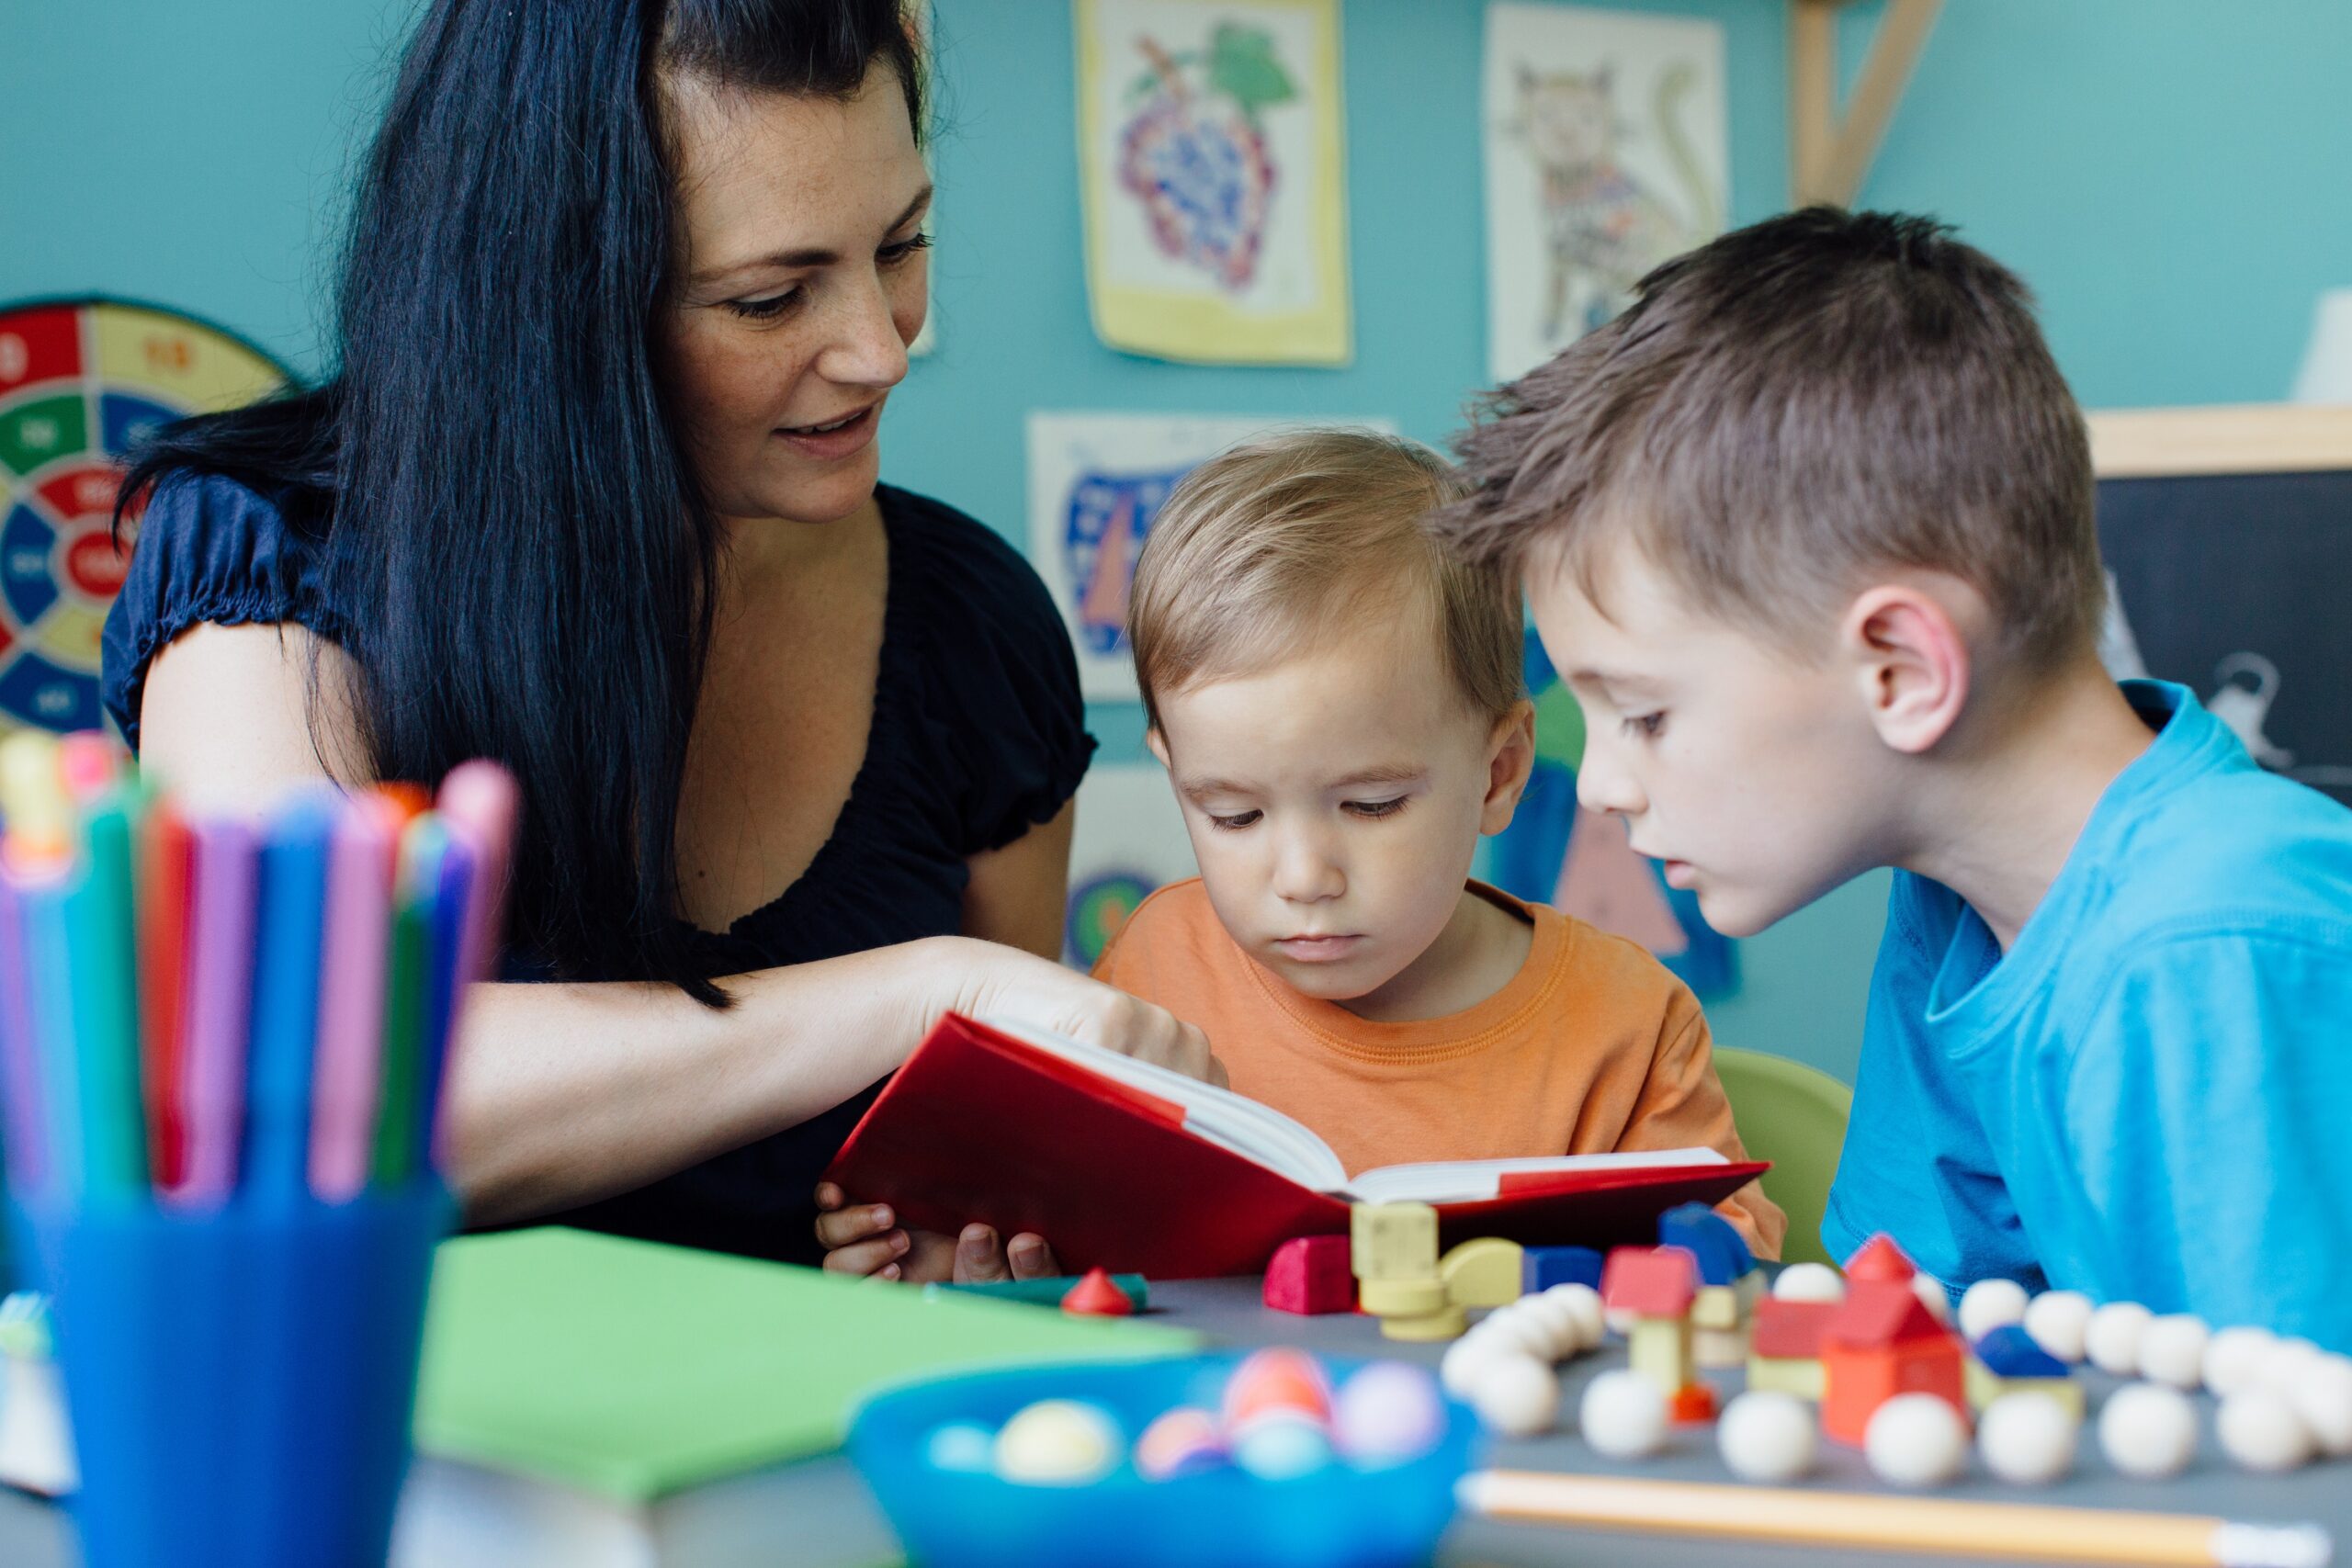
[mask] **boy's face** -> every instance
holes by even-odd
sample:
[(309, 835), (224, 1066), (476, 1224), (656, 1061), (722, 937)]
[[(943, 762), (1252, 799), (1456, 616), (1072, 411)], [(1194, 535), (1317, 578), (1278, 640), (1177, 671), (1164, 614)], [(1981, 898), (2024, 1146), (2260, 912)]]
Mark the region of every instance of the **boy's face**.
[(1623, 817), (1636, 852), (1663, 863), (1669, 885), (1694, 891), (1709, 925), (1727, 936), (1749, 936), (1885, 858), (1879, 847), (1893, 798), (1890, 757), (1857, 698), (1851, 671), (1826, 650), (1817, 660), (1765, 642), (1692, 608), (1668, 580), (1631, 546), (1611, 546), (1596, 565), (1594, 601), (1567, 569), (1540, 557), (1526, 577), (1532, 615), (1548, 654), (1583, 706), (1589, 724), (1577, 794), (1586, 809)]
[(1394, 615), (1379, 614), (1360, 628), (1250, 674), (1205, 681), (1159, 696), (1161, 728), (1150, 737), (1153, 750), (1169, 765), (1210, 900), (1225, 930), (1256, 960), (1303, 994), (1340, 1003), (1374, 998), (1430, 949), (1459, 907), (1478, 836), (1507, 827), (1532, 758), (1528, 705), (1498, 722), (1473, 712), (1458, 694), (1427, 634), (1398, 635)]

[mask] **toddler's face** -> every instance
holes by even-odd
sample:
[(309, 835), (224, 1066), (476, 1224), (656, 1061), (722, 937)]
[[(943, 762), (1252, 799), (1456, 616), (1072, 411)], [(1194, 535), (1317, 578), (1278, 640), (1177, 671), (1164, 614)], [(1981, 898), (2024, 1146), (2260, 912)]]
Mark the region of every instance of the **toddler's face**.
[(1507, 826), (1528, 765), (1524, 714), (1492, 723), (1461, 700), (1426, 632), (1402, 633), (1387, 615), (1261, 671), (1204, 682), (1160, 696), (1153, 748), (1169, 765), (1211, 902), (1225, 929), (1255, 959), (1303, 994), (1340, 1003), (1374, 998), (1433, 944), (1459, 907), (1478, 836)]
[(1605, 554), (1589, 597), (1569, 570), (1541, 561), (1527, 573), (1530, 604), (1547, 653), (1586, 711), (1588, 737), (1577, 783), (1584, 807), (1623, 818), (1634, 851), (1663, 863), (1668, 885), (1694, 891), (1709, 925), (1727, 936), (1749, 936), (1885, 858), (1879, 847), (1892, 781), (1889, 754), (1868, 722), (1847, 670), (1829, 656), (1812, 661), (1692, 609), (1669, 581), (1631, 547)]

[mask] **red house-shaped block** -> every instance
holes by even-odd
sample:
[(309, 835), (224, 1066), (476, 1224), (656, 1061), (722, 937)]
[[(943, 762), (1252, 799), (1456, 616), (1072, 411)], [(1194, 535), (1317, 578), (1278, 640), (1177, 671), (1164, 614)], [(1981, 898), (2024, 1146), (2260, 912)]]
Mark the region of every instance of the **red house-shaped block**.
[(1819, 1348), (1826, 1381), (1821, 1429), (1834, 1440), (1860, 1445), (1869, 1421), (1879, 1405), (1900, 1393), (1928, 1393), (1945, 1399), (1966, 1419), (1962, 1348), (1957, 1337), (1933, 1316), (1907, 1283), (1867, 1279), (1850, 1281), (1849, 1294), (1823, 1330)]
[(1674, 1247), (1626, 1247), (1613, 1249), (1607, 1258), (1601, 1292), (1606, 1309), (1645, 1318), (1679, 1319), (1690, 1312), (1699, 1285), (1696, 1260), (1686, 1249)]
[(1847, 1260), (1844, 1271), (1849, 1280), (1909, 1281), (1917, 1272), (1915, 1265), (1887, 1235), (1880, 1233), (1873, 1235)]

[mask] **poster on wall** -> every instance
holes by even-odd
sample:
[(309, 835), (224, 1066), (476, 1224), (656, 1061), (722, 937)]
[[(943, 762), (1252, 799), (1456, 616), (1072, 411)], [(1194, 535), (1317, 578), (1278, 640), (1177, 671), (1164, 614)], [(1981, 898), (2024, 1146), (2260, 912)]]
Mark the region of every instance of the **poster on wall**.
[(1195, 860), (1168, 775), (1155, 761), (1131, 764), (1099, 764), (1091, 770), (1079, 789), (1071, 854), (1064, 959), (1074, 967), (1090, 970), (1129, 914), (1155, 889), (1198, 874)]
[(123, 455), (153, 427), (188, 414), (237, 407), (279, 388), (286, 373), (259, 351), (203, 322), (159, 308), (86, 299), (0, 307), (0, 732), (26, 726), (62, 732), (101, 728), (100, 641), (105, 617), (124, 576), (126, 555), (113, 543), (112, 521)]
[(1080, 167), (1090, 301), (1097, 335), (1110, 347), (1164, 358), (1207, 363), (1343, 365), (1351, 356), (1338, 0), (1076, 0)]
[(1385, 421), (1035, 412), (1027, 422), (1029, 558), (1054, 595), (1076, 648), (1084, 694), (1089, 699), (1134, 701), (1138, 695), (1125, 629), (1132, 572), (1148, 530), (1169, 493), (1192, 466), (1245, 438), (1284, 426), (1349, 424), (1394, 433)]
[(1488, 276), (1489, 375), (1498, 382), (1516, 378), (1625, 308), (1636, 281), (1660, 263), (1723, 231), (1728, 202), (1728, 150), (1724, 33), (1715, 22), (1559, 5), (1498, 3), (1487, 8), (1482, 95)]
[(1581, 710), (1531, 632), (1526, 638), (1527, 685), (1536, 703), (1537, 760), (1511, 825), (1486, 845), (1485, 874), (1494, 885), (1521, 898), (1548, 904), (1577, 919), (1643, 944), (1704, 1000), (1720, 998), (1736, 988), (1738, 976), (1734, 944), (1704, 923), (1693, 894), (1667, 886), (1661, 866), (1632, 851), (1623, 822), (1583, 809), (1577, 801), (1577, 771), (1582, 761), (1585, 724)]

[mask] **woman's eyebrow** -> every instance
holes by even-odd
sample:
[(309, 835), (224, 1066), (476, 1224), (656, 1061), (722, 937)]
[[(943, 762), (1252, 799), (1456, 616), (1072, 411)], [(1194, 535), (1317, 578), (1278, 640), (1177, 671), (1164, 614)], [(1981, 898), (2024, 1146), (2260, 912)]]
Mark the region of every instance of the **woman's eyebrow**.
[[(815, 268), (834, 265), (842, 259), (837, 252), (818, 246), (775, 253), (691, 274), (691, 282), (704, 285), (741, 271), (768, 267), (786, 269)], [(896, 231), (921, 216), (933, 199), (934, 187), (928, 184), (888, 227), (886, 232)]]

